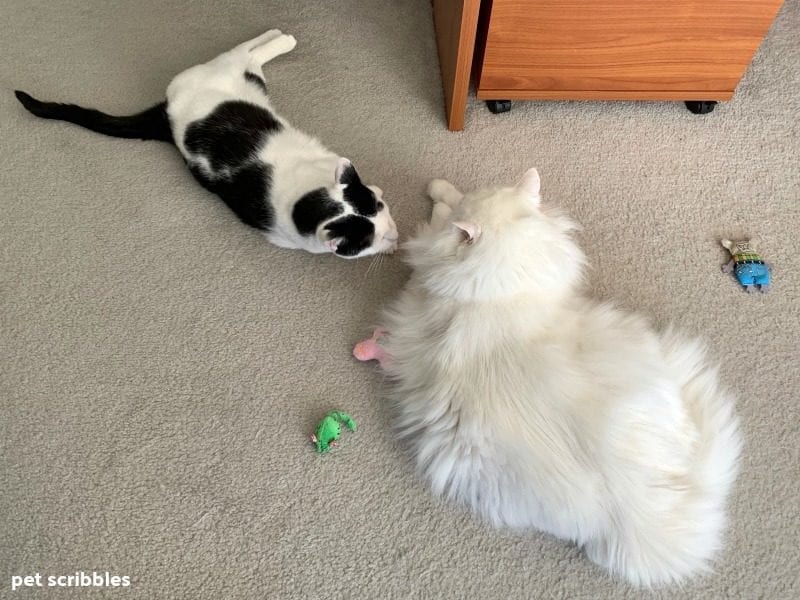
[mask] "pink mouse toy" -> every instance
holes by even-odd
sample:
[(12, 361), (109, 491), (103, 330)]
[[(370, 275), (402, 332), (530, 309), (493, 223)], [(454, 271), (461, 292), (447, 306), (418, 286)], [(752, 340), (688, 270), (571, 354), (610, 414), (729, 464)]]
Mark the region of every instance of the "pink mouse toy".
[(382, 367), (385, 367), (390, 357), (383, 347), (379, 345), (378, 341), (381, 337), (385, 337), (386, 332), (380, 329), (375, 329), (371, 338), (361, 341), (354, 347), (353, 352), (354, 357), (360, 361), (377, 360)]

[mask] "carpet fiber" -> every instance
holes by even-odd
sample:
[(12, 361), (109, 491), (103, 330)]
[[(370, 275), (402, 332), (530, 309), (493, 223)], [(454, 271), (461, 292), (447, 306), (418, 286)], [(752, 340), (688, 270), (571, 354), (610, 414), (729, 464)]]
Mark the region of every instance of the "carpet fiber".
[[(324, 598), (799, 598), (800, 466), (800, 234), (800, 3), (785, 4), (732, 101), (706, 116), (691, 115), (681, 103), (517, 102), (509, 114), (493, 115), (472, 98), (464, 133), (447, 132), (430, 8), (427, 0), (316, 2), (59, 0), (4, 0), (0, 41), (0, 301), (0, 597), (181, 599)], [(493, 531), (462, 509), (432, 499), (392, 434), (379, 371), (350, 357), (352, 345), (369, 333), (378, 312), (409, 275), (399, 256), (351, 261), (273, 248), (193, 181), (176, 150), (166, 144), (107, 138), (67, 124), (39, 120), (24, 112), (11, 93), (19, 87), (38, 97), (90, 105), (117, 114), (133, 113), (160, 101), (172, 75), (275, 26), (297, 36), (297, 49), (269, 65), (266, 74), (275, 105), (285, 117), (355, 163), (364, 178), (382, 187), (403, 236), (430, 215), (424, 187), (432, 177), (445, 177), (461, 188), (512, 182), (532, 165), (542, 173), (544, 200), (562, 206), (585, 226), (578, 236), (591, 261), (590, 294), (651, 315), (659, 326), (673, 321), (708, 340), (726, 385), (736, 392), (746, 442), (741, 473), (730, 501), (731, 525), (714, 573), (678, 588), (644, 593), (612, 579), (585, 559), (577, 548), (539, 533)], [(727, 258), (718, 238), (754, 235), (757, 249), (774, 267), (775, 289), (766, 296), (745, 294), (719, 267)], [(352, 412), (361, 426), (331, 455), (317, 456), (307, 438), (318, 418), (332, 407)], [(52, 589), (47, 578), (80, 571), (131, 577), (127, 589)], [(11, 591), (11, 577), (38, 574), (44, 587)]]

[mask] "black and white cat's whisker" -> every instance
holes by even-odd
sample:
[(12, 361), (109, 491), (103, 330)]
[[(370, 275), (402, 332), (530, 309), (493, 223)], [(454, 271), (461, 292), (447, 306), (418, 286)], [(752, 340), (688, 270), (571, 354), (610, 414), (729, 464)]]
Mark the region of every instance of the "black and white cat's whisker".
[(373, 257), (369, 265), (364, 274), (365, 278), (370, 275), (370, 273), (378, 267), (381, 263), (383, 259), (383, 254), (377, 254), (373, 256)]
[(385, 253), (377, 254), (377, 258), (375, 262), (375, 267), (374, 267), (376, 270), (380, 268), (385, 259), (387, 255)]

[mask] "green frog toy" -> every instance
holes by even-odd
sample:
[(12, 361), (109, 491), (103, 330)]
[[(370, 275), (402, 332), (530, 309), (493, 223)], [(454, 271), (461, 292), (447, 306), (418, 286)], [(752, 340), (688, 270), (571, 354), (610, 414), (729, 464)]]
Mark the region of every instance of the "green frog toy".
[(338, 446), (338, 440), (341, 434), (341, 424), (345, 424), (350, 431), (356, 431), (357, 425), (353, 418), (347, 413), (339, 411), (331, 411), (325, 415), (318, 425), (314, 434), (311, 435), (311, 441), (315, 444), (316, 448), (319, 453), (325, 453), (329, 452), (330, 448)]

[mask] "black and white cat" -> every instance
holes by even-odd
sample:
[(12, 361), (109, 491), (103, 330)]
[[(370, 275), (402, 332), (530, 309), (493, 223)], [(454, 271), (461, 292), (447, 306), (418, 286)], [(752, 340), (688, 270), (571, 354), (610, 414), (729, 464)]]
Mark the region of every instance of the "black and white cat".
[(397, 244), (397, 230), (379, 188), (363, 184), (352, 164), (322, 146), (320, 142), (296, 129), (275, 113), (267, 97), (262, 65), (296, 47), (295, 37), (271, 30), (254, 39), (244, 43), (208, 62), (185, 70), (173, 79), (167, 88), (166, 101), (136, 115), (116, 117), (79, 106), (38, 101), (20, 90), (14, 93), (26, 109), (39, 117), (68, 121), (109, 136), (165, 141), (176, 145), (197, 181), (224, 201), (243, 222), (262, 231), (269, 241), (281, 247), (307, 250), (313, 253), (333, 252), (339, 256), (349, 258), (394, 251)]

